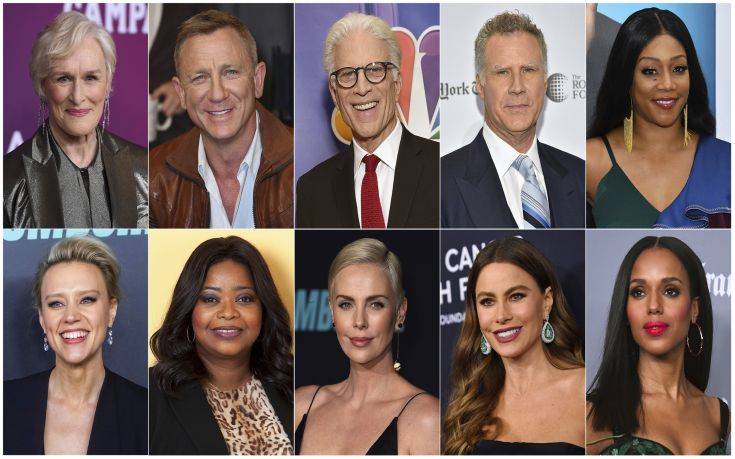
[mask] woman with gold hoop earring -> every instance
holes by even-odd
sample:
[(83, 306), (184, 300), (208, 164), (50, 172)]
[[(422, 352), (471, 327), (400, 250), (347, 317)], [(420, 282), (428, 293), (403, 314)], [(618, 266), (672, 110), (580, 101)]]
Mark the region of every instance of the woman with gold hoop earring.
[(609, 57), (598, 96), (593, 121), (588, 133), (586, 167), (588, 209), (597, 227), (639, 228), (697, 228), (730, 227), (731, 200), (730, 191), (730, 143), (715, 138), (715, 120), (709, 108), (707, 87), (692, 38), (683, 21), (672, 12), (654, 7), (634, 12), (620, 27)]
[(619, 269), (611, 301), (601, 364), (588, 392), (587, 439), (587, 454), (633, 455), (646, 454), (664, 455), (671, 454), (701, 455), (726, 454), (730, 412), (725, 400), (705, 394), (709, 378), (713, 332), (712, 306), (705, 272), (701, 261), (691, 248), (677, 238), (648, 236), (640, 240), (628, 251)]

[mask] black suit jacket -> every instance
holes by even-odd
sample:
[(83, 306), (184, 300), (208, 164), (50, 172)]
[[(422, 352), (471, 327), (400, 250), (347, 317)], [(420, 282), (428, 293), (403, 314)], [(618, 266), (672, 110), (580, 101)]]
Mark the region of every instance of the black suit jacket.
[[(518, 228), (506, 201), (499, 175), (496, 169), (481, 130), (471, 143), (443, 157), (441, 164), (442, 182), (441, 211), (442, 227), (469, 228)], [(549, 201), (552, 228), (585, 228), (585, 196), (584, 191), (585, 169), (583, 160), (548, 145), (538, 142), (538, 151)]]
[[(177, 397), (168, 396), (158, 389), (150, 372), (150, 391), (149, 407), (150, 411), (150, 455), (229, 455), (229, 450), (199, 382), (195, 381), (187, 383), (180, 388)], [(293, 400), (289, 400), (274, 385), (261, 381), (271, 404), (289, 438), (293, 445)]]
[[(398, 152), (387, 228), (438, 228), (439, 218), (439, 143), (413, 135), (404, 125)], [(306, 228), (360, 228), (355, 198), (354, 177), (354, 150), (348, 154), (339, 153), (319, 164), (299, 178), (296, 189), (297, 197), (297, 227)]]
[[(87, 454), (147, 455), (148, 451), (147, 426), (147, 390), (106, 369), (104, 382), (99, 396), (88, 447)], [(48, 395), (48, 386), (51, 369), (23, 378), (4, 382), (4, 405), (3, 409), (4, 427), (4, 454), (44, 455), (44, 436)]]

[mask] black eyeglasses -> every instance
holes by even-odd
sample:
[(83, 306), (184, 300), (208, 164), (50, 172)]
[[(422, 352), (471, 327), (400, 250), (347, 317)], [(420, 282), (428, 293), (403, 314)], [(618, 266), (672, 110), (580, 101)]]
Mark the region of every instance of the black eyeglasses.
[(373, 62), (361, 67), (354, 68), (348, 67), (341, 68), (331, 73), (329, 77), (334, 77), (338, 86), (344, 89), (349, 89), (355, 86), (358, 80), (358, 72), (362, 70), (368, 82), (375, 84), (381, 83), (386, 78), (388, 68), (398, 67), (390, 62)]

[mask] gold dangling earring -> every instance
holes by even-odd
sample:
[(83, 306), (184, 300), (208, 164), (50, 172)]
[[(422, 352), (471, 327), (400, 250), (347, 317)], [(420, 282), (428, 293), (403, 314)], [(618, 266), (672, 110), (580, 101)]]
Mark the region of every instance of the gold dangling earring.
[(691, 135), (688, 129), (688, 103), (686, 103), (683, 111), (684, 113), (684, 146), (687, 146), (691, 139)]
[(624, 141), (627, 151), (631, 153), (633, 146), (633, 108), (632, 97), (631, 100), (631, 104), (630, 113), (629, 117), (624, 117), (623, 123), (624, 133)]

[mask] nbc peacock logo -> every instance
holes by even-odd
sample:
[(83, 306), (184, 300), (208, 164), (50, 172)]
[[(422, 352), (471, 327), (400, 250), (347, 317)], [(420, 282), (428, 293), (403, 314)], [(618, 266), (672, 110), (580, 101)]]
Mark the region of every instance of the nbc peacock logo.
[[(398, 102), (398, 113), (403, 123), (413, 133), (422, 137), (439, 140), (440, 136), (439, 113), (439, 99), (440, 31), (439, 26), (431, 26), (423, 31), (417, 40), (411, 31), (402, 27), (392, 27), (402, 52), (402, 60), (400, 68), (403, 83)], [(339, 110), (335, 107), (332, 112), (331, 121), (332, 130), (337, 139), (348, 146), (352, 140), (351, 130), (344, 121)]]

